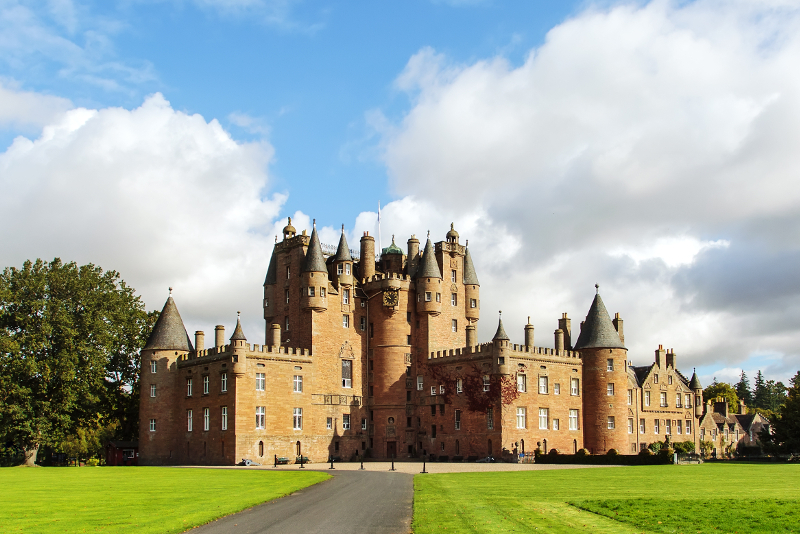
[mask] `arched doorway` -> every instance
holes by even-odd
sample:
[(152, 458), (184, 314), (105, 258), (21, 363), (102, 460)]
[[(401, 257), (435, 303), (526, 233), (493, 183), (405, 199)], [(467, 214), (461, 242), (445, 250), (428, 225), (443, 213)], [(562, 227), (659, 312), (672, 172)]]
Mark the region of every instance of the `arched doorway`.
[(259, 441), (258, 450), (259, 457), (263, 457), (264, 455), (264, 445), (263, 441)]
[(302, 442), (298, 441), (296, 443), (296, 454), (297, 456), (301, 456), (301, 443)]

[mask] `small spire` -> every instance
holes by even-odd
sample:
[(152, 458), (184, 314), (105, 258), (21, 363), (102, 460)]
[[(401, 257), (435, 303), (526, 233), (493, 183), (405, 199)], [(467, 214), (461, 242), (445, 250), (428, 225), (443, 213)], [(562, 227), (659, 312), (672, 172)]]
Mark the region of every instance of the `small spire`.
[(317, 220), (313, 219), (313, 227), (315, 230), (316, 226), (316, 221)]
[(468, 238), (465, 243), (466, 243), (466, 246), (468, 246)]
[(454, 224), (455, 223), (451, 222), (451, 230), (454, 230)]
[(344, 224), (342, 224), (341, 229), (343, 235), (344, 233)]
[(172, 287), (169, 287), (169, 295), (171, 298), (173, 289)]
[(427, 237), (430, 238), (430, 230), (428, 230), (427, 233)]
[(504, 340), (508, 341), (509, 338), (504, 329), (502, 321), (502, 311), (499, 312), (500, 315), (498, 323), (498, 327), (496, 332), (492, 340)]
[(395, 236), (393, 233), (392, 238), (392, 244), (396, 243), (395, 242)]
[(596, 290), (596, 294), (599, 294), (599, 284), (596, 283), (595, 286)]
[(237, 311), (237, 320), (240, 316), (240, 311)]

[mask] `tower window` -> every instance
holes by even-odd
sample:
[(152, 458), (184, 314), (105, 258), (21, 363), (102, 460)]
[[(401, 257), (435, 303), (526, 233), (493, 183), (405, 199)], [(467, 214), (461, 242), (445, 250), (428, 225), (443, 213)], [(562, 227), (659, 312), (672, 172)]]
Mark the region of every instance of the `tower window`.
[(457, 320), (455, 319), (453, 319), (451, 325), (452, 330), (453, 332), (457, 332), (458, 331), (457, 324)]
[(346, 265), (345, 263), (345, 273), (346, 275), (350, 275), (351, 273), (351, 266), (348, 262)]
[(350, 290), (348, 289), (344, 289), (343, 292), (343, 304), (349, 304), (350, 298)]
[(451, 293), (451, 305), (453, 306), (457, 306), (457, 293)]
[(425, 292), (425, 300), (426, 302), (430, 302), (432, 297), (432, 293), (430, 292)]
[(342, 388), (352, 388), (352, 360), (342, 360)]
[(315, 287), (309, 287), (308, 290), (308, 296), (310, 297), (314, 297), (315, 295)]
[(349, 316), (347, 315), (343, 315), (343, 319), (342, 322), (343, 328), (349, 328)]
[(286, 269), (286, 279), (289, 279), (290, 277), (290, 266), (287, 266)]
[(477, 308), (477, 299), (470, 299), (470, 308)]
[(338, 275), (342, 275), (343, 273), (343, 268), (344, 264), (341, 264), (341, 263), (337, 265), (337, 273)]
[(326, 294), (325, 288), (322, 288), (321, 286), (320, 290), (319, 295), (321, 298), (325, 298)]
[(155, 360), (151, 360), (150, 365), (151, 373), (155, 374), (157, 371), (157, 361)]
[(455, 283), (456, 282), (457, 272), (456, 270), (451, 270), (451, 282)]
[(366, 327), (366, 318), (362, 316), (361, 318), (360, 316), (360, 329), (361, 331), (365, 331)]
[(436, 302), (439, 303), (441, 302), (441, 293), (436, 293)]
[(286, 304), (289, 304), (290, 302), (290, 296), (288, 288), (286, 291), (285, 289), (285, 298)]

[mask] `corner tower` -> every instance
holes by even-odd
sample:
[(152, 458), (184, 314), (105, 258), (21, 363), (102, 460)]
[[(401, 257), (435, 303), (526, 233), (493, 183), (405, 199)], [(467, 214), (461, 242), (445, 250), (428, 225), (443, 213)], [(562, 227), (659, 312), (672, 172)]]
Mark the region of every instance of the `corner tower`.
[(325, 311), (327, 308), (328, 272), (316, 229), (315, 221), (313, 228), (307, 252), (301, 271), (301, 296), (300, 303), (302, 309), (310, 309), (316, 311)]
[(627, 352), (615, 328), (599, 294), (599, 286), (595, 285), (597, 292), (589, 310), (574, 349), (580, 351), (582, 360), (583, 386), (583, 418), (584, 444), (593, 454), (605, 454), (608, 450), (613, 449), (622, 454), (627, 453), (629, 445), (626, 427), (628, 418), (627, 399)]
[(437, 316), (441, 311), (442, 289), (442, 276), (434, 252), (433, 246), (429, 235), (428, 237), (421, 260), (421, 264), (416, 274), (416, 282), (417, 298), (416, 308), (417, 312), (432, 314)]

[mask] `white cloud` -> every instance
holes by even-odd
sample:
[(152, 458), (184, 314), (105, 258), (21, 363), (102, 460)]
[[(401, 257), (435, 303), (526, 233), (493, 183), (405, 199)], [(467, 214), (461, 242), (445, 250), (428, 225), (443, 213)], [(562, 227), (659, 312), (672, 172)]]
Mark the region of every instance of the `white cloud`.
[(4, 85), (0, 80), (0, 127), (37, 127), (41, 127), (53, 121), (57, 117), (73, 107), (72, 103), (67, 99), (29, 91), (20, 91), (13, 82)]
[(263, 327), (260, 308), (260, 290), (272, 248), (271, 230), (285, 197), (279, 194), (267, 196), (269, 183), (267, 167), (274, 153), (268, 142), (238, 143), (215, 121), (173, 110), (161, 94), (154, 94), (138, 108), (72, 109), (44, 128), (38, 140), (19, 137), (0, 157), (0, 224), (3, 246), (0, 256), (3, 265), (19, 265), (26, 259), (59, 257), (83, 264), (90, 262), (118, 272), (142, 295), (149, 309), (162, 307), (169, 285), (175, 288), (175, 297), (189, 330), (211, 330), (219, 322), (232, 326), (238, 309), (254, 342), (261, 342)]
[[(546, 42), (516, 67), (500, 56), (461, 66), (427, 47), (411, 58), (395, 84), (410, 96), (412, 107), (400, 123), (393, 124), (374, 111), (368, 117), (382, 137), (383, 155), (396, 193), (429, 211), (397, 210), (398, 227), (419, 232), (422, 221), (435, 221), (441, 239), (451, 218), (464, 238), (468, 236), (482, 284), (483, 314), (481, 337), (490, 336), (496, 323), (494, 310), (502, 307), (506, 324), (515, 316), (520, 328), (529, 313), (539, 320), (548, 345), (560, 311), (572, 312), (575, 332), (589, 305), (597, 281), (610, 312), (621, 311), (626, 322), (626, 343), (635, 362), (649, 361), (657, 344), (673, 347), (687, 365), (712, 364), (733, 367), (758, 349), (781, 353), (786, 368), (800, 367), (800, 309), (787, 303), (800, 295), (795, 273), (800, 266), (800, 123), (800, 12), (795, 4), (783, 2), (723, 2), (702, 0), (686, 4), (663, 1), (587, 9), (549, 31)], [(463, 213), (479, 213), (479, 223), (469, 227)]]

